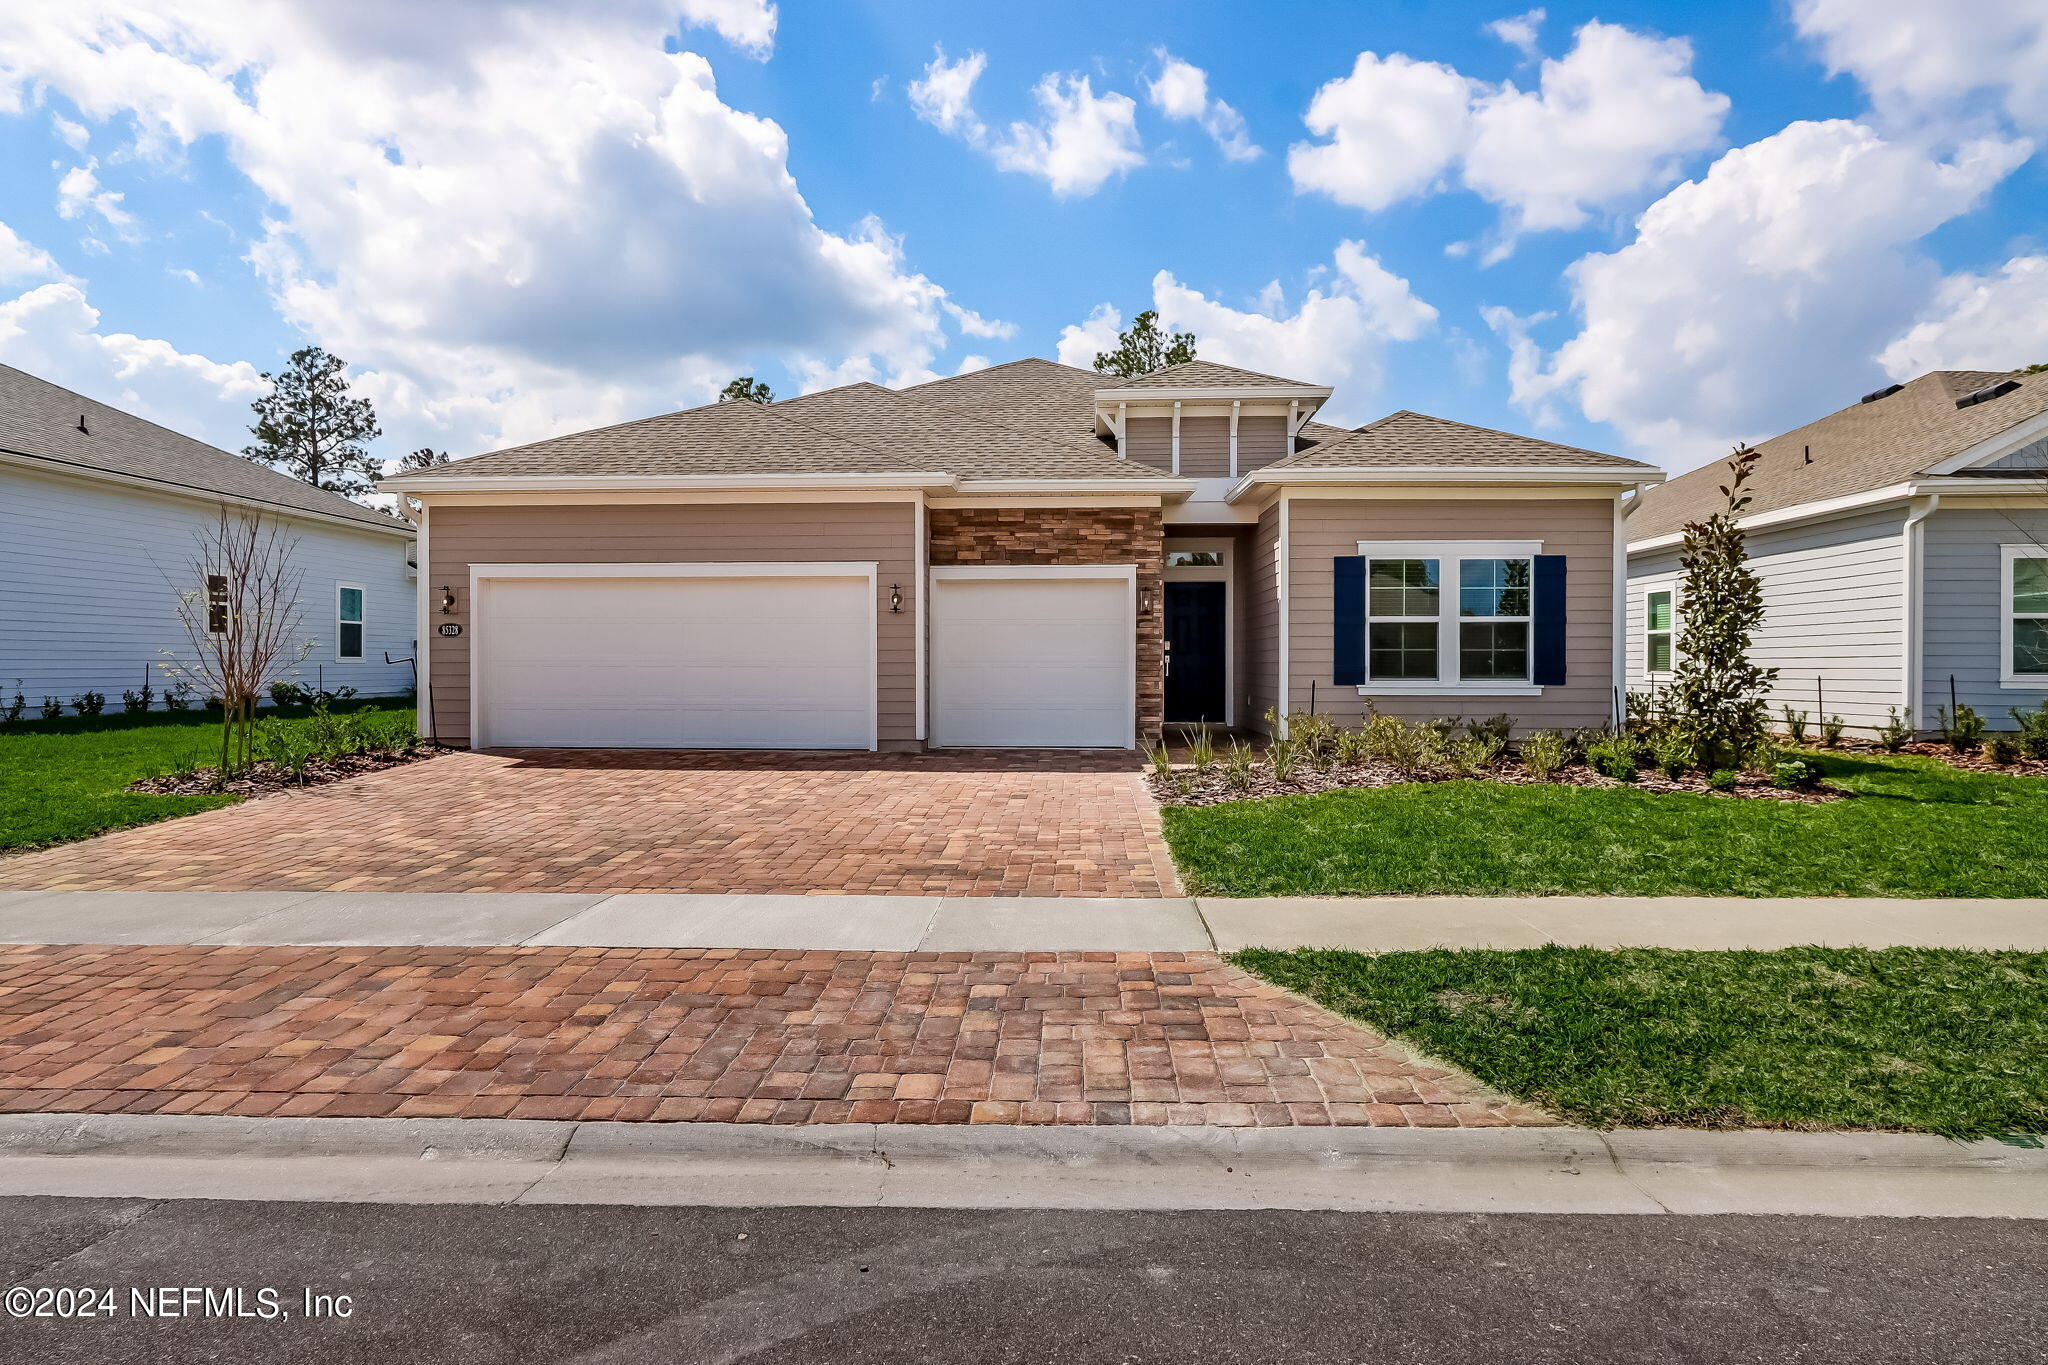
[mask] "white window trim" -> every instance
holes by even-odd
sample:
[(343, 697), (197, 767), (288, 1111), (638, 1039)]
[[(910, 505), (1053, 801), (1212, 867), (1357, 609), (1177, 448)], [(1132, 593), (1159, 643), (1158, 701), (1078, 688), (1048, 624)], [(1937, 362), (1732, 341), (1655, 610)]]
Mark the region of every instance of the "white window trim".
[[(334, 655), (337, 662), (360, 662), (366, 658), (367, 648), (367, 590), (363, 585), (351, 582), (337, 582), (335, 593), (335, 614)], [(344, 654), (342, 644), (342, 628), (344, 624), (356, 624), (360, 629), (359, 652), (353, 655)], [(358, 592), (359, 616), (355, 622), (346, 622), (342, 615), (342, 593), (351, 590)]]
[[(2014, 623), (2022, 616), (2014, 608), (2017, 562), (2022, 559), (2048, 560), (2048, 547), (2031, 544), (2009, 544), (2001, 546), (2000, 594), (1998, 604), (2000, 627), (1999, 673), (2001, 688), (2037, 690), (2048, 689), (2048, 673), (2019, 673), (2014, 670)], [(2036, 619), (2036, 613), (2024, 613), (2028, 619)]]
[[(1357, 541), (1358, 554), (1367, 561), (1367, 577), (1372, 559), (1434, 559), (1449, 567), (1439, 572), (1438, 658), (1440, 676), (1448, 666), (1454, 676), (1447, 680), (1367, 680), (1356, 689), (1360, 696), (1418, 696), (1446, 694), (1468, 696), (1542, 696), (1547, 689), (1530, 681), (1508, 679), (1466, 680), (1455, 677), (1460, 657), (1460, 624), (1521, 620), (1529, 625), (1530, 667), (1534, 666), (1533, 563), (1530, 617), (1462, 617), (1456, 610), (1460, 561), (1469, 560), (1524, 558), (1532, 560), (1543, 553), (1543, 541), (1438, 540), (1434, 541)], [(1364, 643), (1366, 666), (1370, 673), (1370, 628), (1374, 619), (1369, 609), (1370, 586), (1368, 581), (1367, 639)], [(1422, 621), (1430, 618), (1380, 618), (1391, 621)]]
[[(1679, 634), (1678, 595), (1676, 583), (1646, 588), (1643, 595), (1641, 636), (1643, 655), (1642, 677), (1649, 682), (1665, 682), (1674, 679), (1678, 657), (1677, 646)], [(1651, 667), (1650, 638), (1659, 634), (1670, 635), (1669, 657), (1673, 667), (1657, 671)], [(1664, 630), (1656, 630), (1651, 626), (1650, 599), (1659, 593), (1670, 597), (1670, 625)]]

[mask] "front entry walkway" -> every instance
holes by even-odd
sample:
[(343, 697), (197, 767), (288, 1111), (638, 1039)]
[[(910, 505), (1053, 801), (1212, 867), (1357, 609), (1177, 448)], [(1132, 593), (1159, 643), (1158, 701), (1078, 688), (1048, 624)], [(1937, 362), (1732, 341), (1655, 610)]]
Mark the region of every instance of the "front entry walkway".
[(1493, 1126), (1552, 1122), (1359, 1026), (1253, 979), (1206, 953), (891, 953), (567, 948), (39, 947), (0, 948), (0, 1112), (741, 1121), (771, 1123), (906, 1123)]
[(1141, 783), (1136, 755), (1124, 752), (866, 754), (514, 750), (452, 753), (420, 764), (0, 860), (0, 889), (169, 891), (660, 892), (1006, 896), (1160, 897), (1177, 891), (1153, 802)]

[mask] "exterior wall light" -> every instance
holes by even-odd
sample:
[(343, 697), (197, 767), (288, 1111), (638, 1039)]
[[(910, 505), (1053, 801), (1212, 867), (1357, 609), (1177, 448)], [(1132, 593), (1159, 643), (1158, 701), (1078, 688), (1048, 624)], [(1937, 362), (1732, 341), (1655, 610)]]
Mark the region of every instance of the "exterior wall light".
[(440, 590), (440, 610), (442, 614), (453, 614), (456, 604), (456, 597), (452, 587), (443, 584)]
[(892, 614), (901, 613), (903, 606), (903, 594), (901, 586), (893, 583), (890, 588), (890, 604), (889, 609)]

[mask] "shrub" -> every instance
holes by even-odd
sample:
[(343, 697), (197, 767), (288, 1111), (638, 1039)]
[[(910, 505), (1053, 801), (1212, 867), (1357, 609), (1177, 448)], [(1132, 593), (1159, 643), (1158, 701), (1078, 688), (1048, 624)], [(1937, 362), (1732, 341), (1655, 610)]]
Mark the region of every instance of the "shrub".
[(1506, 713), (1499, 713), (1486, 718), (1465, 721), (1465, 729), (1470, 736), (1480, 739), (1494, 738), (1504, 748), (1509, 741), (1514, 723), (1514, 717)]
[(1403, 751), (1408, 742), (1406, 735), (1409, 726), (1398, 717), (1373, 713), (1360, 733), (1359, 747), (1362, 754), (1367, 760), (1392, 763), (1396, 754)]
[(1491, 733), (1457, 736), (1444, 743), (1445, 766), (1457, 776), (1471, 776), (1490, 767), (1499, 757), (1504, 747), (1504, 741)]
[(1711, 772), (1706, 779), (1710, 789), (1723, 792), (1736, 790), (1740, 775), (1737, 770), (1722, 768)]
[(105, 694), (93, 691), (89, 691), (73, 696), (70, 704), (80, 716), (98, 716), (103, 712), (106, 701)]
[(1751, 500), (1745, 488), (1761, 455), (1745, 445), (1727, 463), (1732, 478), (1721, 488), (1726, 505), (1706, 519), (1689, 522), (1683, 527), (1683, 583), (1679, 594), (1685, 606), (1676, 643), (1677, 663), (1666, 697), (1676, 723), (1687, 733), (1699, 762), (1710, 767), (1726, 766), (1727, 756), (1755, 748), (1769, 720), (1766, 696), (1776, 678), (1776, 669), (1759, 668), (1750, 660), (1751, 634), (1765, 619), (1761, 583), (1749, 566), (1741, 519)]
[(1986, 729), (1986, 723), (1983, 717), (1967, 704), (1960, 704), (1952, 711), (1946, 707), (1938, 708), (1938, 728), (1943, 740), (1957, 753), (1973, 751), (1979, 747)]
[(1255, 750), (1234, 739), (1222, 762), (1226, 783), (1233, 790), (1241, 793), (1251, 791), (1256, 775), (1258, 758)]
[(1876, 730), (1877, 741), (1886, 752), (1899, 753), (1913, 738), (1914, 730), (1910, 720), (1910, 711), (1903, 713), (1896, 707), (1890, 707), (1887, 722)]
[(1799, 759), (1789, 759), (1772, 765), (1769, 773), (1771, 784), (1779, 789), (1796, 790), (1810, 789), (1818, 785), (1820, 774), (1818, 767), (1810, 761)]
[(181, 682), (167, 689), (162, 696), (167, 711), (186, 711), (192, 706), (189, 686)]
[(140, 690), (128, 689), (123, 691), (122, 696), (123, 709), (125, 713), (134, 714), (148, 711), (155, 697), (154, 692), (146, 682)]
[(25, 696), (19, 689), (19, 678), (16, 691), (0, 710), (0, 727), (12, 727), (21, 721), (27, 709), (27, 701)]
[(1294, 741), (1287, 739), (1275, 739), (1268, 744), (1267, 759), (1275, 782), (1285, 784), (1292, 781), (1299, 759), (1299, 753)]
[(1782, 714), (1788, 739), (1793, 743), (1802, 745), (1805, 743), (1808, 724), (1808, 714), (1786, 705), (1782, 709)]
[(1585, 750), (1588, 763), (1598, 772), (1617, 781), (1634, 782), (1639, 774), (1636, 745), (1633, 739), (1619, 732), (1603, 732), (1586, 743)]
[(2013, 707), (2008, 711), (2017, 726), (2019, 747), (2029, 758), (2048, 759), (2048, 700), (2039, 707), (2031, 711)]
[(46, 720), (54, 720), (62, 717), (64, 707), (59, 697), (46, 695), (42, 698), (39, 708), (40, 716)]
[(1651, 760), (1662, 774), (1673, 781), (1681, 778), (1695, 766), (1695, 757), (1691, 742), (1685, 734), (1675, 727), (1668, 727), (1651, 734), (1648, 745)]
[(1343, 729), (1338, 731), (1334, 751), (1334, 762), (1340, 766), (1355, 766), (1366, 757), (1366, 735), (1364, 731)]
[(305, 690), (297, 682), (286, 680), (279, 680), (271, 683), (268, 691), (273, 703), (279, 707), (297, 704), (305, 698)]
[(1172, 770), (1172, 760), (1167, 746), (1161, 741), (1147, 750), (1147, 759), (1156, 775), (1162, 778), (1170, 777)]
[(1410, 725), (1394, 717), (1376, 716), (1367, 734), (1379, 747), (1378, 758), (1405, 776), (1420, 779), (1441, 776), (1452, 764), (1443, 732), (1433, 721)]
[(1647, 728), (1658, 720), (1658, 707), (1654, 693), (1631, 691), (1624, 694), (1624, 728)]
[(1215, 748), (1207, 724), (1183, 728), (1183, 737), (1195, 770), (1199, 774), (1205, 774), (1215, 759)]
[(310, 734), (304, 726), (273, 717), (261, 721), (255, 728), (252, 740), (255, 756), (288, 772), (296, 780), (303, 784), (312, 761), (319, 756)]
[(1519, 747), (1520, 756), (1531, 777), (1546, 781), (1559, 772), (1570, 759), (1570, 745), (1563, 735), (1555, 731), (1544, 730), (1530, 733), (1523, 738)]
[(1824, 746), (1832, 748), (1839, 745), (1846, 727), (1846, 721), (1839, 715), (1831, 715), (1823, 718), (1820, 723), (1821, 740)]
[(2018, 736), (2001, 732), (1987, 736), (1983, 745), (1983, 752), (1986, 759), (1995, 764), (2009, 765), (2018, 761), (2022, 751)]
[(1296, 746), (1300, 760), (1312, 766), (1327, 767), (1335, 758), (1337, 727), (1325, 716), (1316, 713), (1302, 712), (1288, 715), (1285, 720), (1289, 742)]

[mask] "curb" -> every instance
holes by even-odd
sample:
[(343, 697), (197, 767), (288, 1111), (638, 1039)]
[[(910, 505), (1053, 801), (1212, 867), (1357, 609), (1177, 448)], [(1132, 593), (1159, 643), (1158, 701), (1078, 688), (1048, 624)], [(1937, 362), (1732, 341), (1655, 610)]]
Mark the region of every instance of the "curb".
[(1276, 1129), (854, 1125), (794, 1126), (434, 1119), (287, 1119), (32, 1114), (0, 1116), (0, 1196), (418, 1203), (1207, 1210), (1280, 1209), (1385, 1212), (1696, 1214), (2048, 1218), (2048, 1150), (1913, 1134), (1736, 1132), (1682, 1130), (1294, 1128)]

